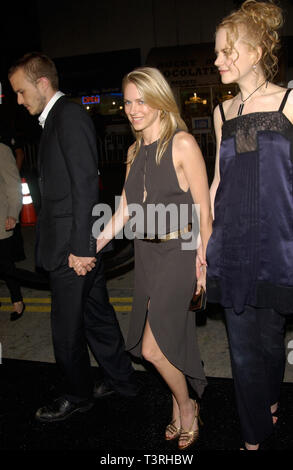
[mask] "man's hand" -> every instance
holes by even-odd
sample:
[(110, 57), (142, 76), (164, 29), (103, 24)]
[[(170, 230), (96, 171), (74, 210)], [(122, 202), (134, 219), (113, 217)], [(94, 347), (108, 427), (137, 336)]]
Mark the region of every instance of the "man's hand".
[(14, 229), (16, 224), (16, 219), (13, 217), (9, 216), (6, 218), (5, 225), (5, 230), (9, 231), (10, 230)]
[(95, 267), (96, 259), (95, 257), (79, 257), (72, 254), (70, 254), (68, 259), (69, 263), (69, 267), (74, 269), (77, 275), (86, 275), (88, 271), (89, 272)]

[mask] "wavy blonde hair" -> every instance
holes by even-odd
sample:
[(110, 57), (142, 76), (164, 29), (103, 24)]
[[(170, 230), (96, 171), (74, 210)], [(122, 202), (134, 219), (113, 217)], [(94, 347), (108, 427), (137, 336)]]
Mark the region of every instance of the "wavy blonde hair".
[[(132, 83), (136, 86), (144, 102), (152, 108), (160, 110), (160, 117), (161, 121), (159, 141), (157, 146), (156, 161), (158, 165), (169, 143), (177, 129), (187, 131), (187, 127), (180, 115), (178, 107), (174, 96), (169, 84), (162, 74), (158, 69), (151, 67), (140, 67), (127, 74), (124, 78), (122, 84), (122, 90), (124, 91), (127, 84)], [(128, 156), (127, 163), (132, 163), (140, 150), (142, 142), (142, 131), (136, 131), (132, 126), (133, 132), (136, 138), (136, 143), (132, 153)]]
[(245, 33), (241, 40), (248, 45), (251, 50), (256, 50), (259, 46), (262, 50), (262, 55), (260, 62), (266, 79), (271, 81), (275, 77), (278, 71), (278, 58), (276, 54), (280, 46), (280, 41), (278, 31), (283, 24), (283, 17), (281, 8), (272, 2), (259, 2), (255, 0), (246, 0), (237, 11), (233, 12), (221, 21), (217, 28), (217, 32), (221, 28), (225, 28), (227, 32), (227, 42), (229, 47), (237, 51), (234, 46), (235, 43), (239, 37), (239, 28), (244, 27)]

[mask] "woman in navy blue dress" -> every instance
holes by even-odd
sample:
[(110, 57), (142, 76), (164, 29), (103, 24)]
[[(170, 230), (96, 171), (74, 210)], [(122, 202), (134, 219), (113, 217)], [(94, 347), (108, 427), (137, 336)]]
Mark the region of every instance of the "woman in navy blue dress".
[(279, 7), (271, 3), (248, 0), (242, 4), (241, 8), (224, 19), (217, 28), (215, 49), (217, 57), (215, 62), (224, 84), (237, 83), (240, 89), (238, 95), (216, 107), (214, 114), (214, 122), (217, 140), (217, 152), (214, 179), (210, 190), (214, 216), (213, 232), (207, 248), (207, 291), (209, 301), (221, 303), (225, 309), (236, 398), (245, 450), (257, 450), (262, 442), (272, 434), (279, 405), (279, 394), (285, 368), (285, 354), (284, 341), (285, 315), (293, 311), (293, 198), (292, 194), (293, 174), (293, 93), (271, 82), (277, 71), (278, 30), (282, 24), (282, 13)]

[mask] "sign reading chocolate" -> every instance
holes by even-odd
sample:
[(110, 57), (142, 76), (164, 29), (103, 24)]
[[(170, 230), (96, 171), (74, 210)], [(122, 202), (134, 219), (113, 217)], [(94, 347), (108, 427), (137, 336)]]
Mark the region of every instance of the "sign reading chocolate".
[(155, 66), (161, 70), (172, 86), (178, 86), (183, 87), (201, 84), (213, 84), (219, 82), (219, 77), (214, 63), (215, 57), (213, 44), (206, 44), (179, 46), (159, 48), (155, 48), (151, 50), (147, 60), (148, 65)]

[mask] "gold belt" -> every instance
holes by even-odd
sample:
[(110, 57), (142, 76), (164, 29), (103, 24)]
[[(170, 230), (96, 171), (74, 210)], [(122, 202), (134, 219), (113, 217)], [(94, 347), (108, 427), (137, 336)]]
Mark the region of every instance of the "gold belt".
[(158, 243), (164, 242), (168, 241), (172, 239), (177, 239), (182, 235), (186, 233), (191, 232), (192, 228), (192, 224), (190, 222), (187, 226), (182, 229), (159, 236), (160, 235), (156, 235), (153, 237), (147, 237), (140, 239), (147, 242)]

